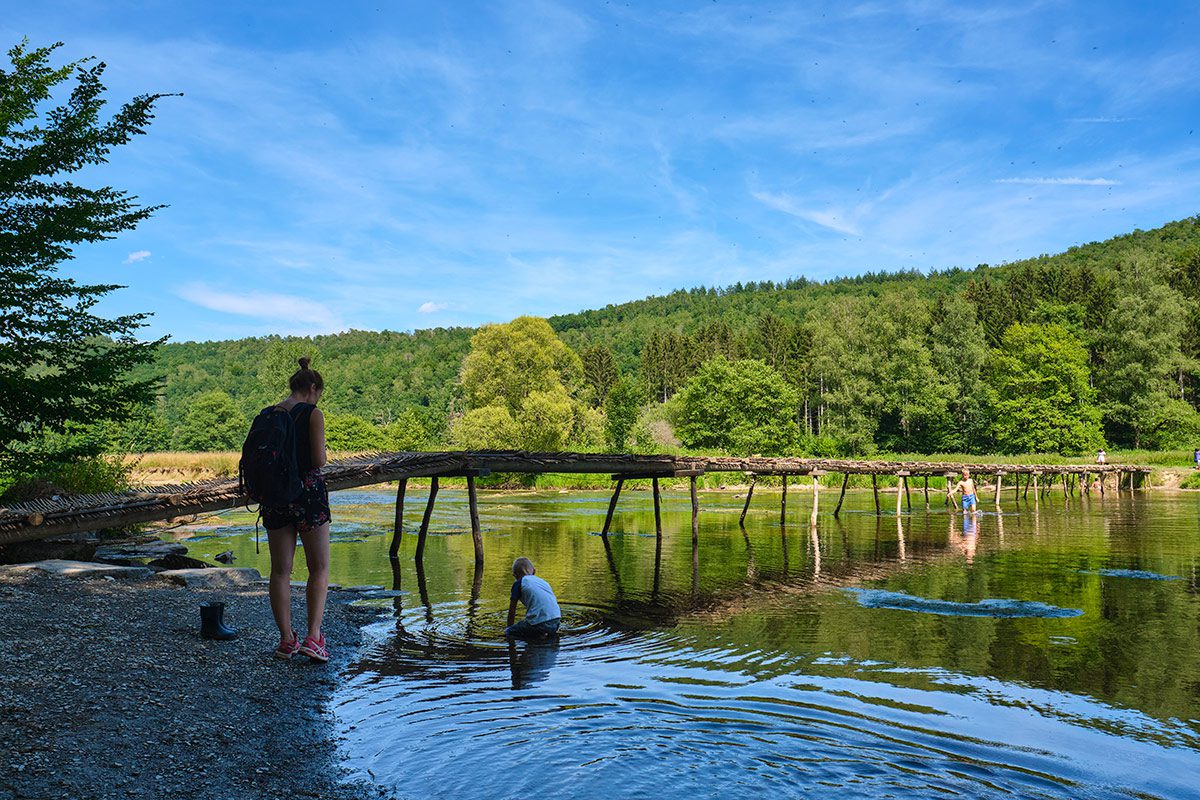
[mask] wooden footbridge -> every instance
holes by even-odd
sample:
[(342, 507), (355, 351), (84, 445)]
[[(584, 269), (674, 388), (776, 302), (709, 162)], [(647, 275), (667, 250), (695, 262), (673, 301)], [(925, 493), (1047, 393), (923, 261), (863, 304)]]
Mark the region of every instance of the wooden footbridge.
[[(871, 476), (876, 513), (880, 515), (879, 477), (894, 477), (897, 481), (895, 513), (911, 510), (910, 478), (923, 480), (924, 503), (929, 505), (929, 478), (955, 478), (967, 467), (980, 485), (990, 476), (994, 503), (999, 507), (1005, 488), (1026, 501), (1032, 487), (1035, 501), (1060, 483), (1064, 497), (1090, 490), (1093, 480), (1099, 480), (1098, 492), (1146, 487), (1150, 467), (1126, 465), (1011, 465), (938, 462), (897, 462), (830, 459), (557, 453), (513, 451), (475, 451), (467, 452), (405, 452), (362, 455), (332, 462), (323, 469), (330, 491), (398, 481), (394, 527), (390, 555), (396, 558), (401, 539), (407, 480), (417, 478), (430, 479), (430, 487), (418, 533), (415, 557), (421, 560), (441, 478), (466, 478), (476, 564), (484, 558), (475, 479), (493, 473), (537, 473), (610, 474), (615, 486), (601, 533), (607, 536), (625, 480), (651, 479), (658, 538), (662, 535), (659, 480), (689, 478), (691, 498), (693, 543), (697, 539), (699, 511), (697, 477), (712, 473), (739, 473), (750, 478), (741, 519), (746, 517), (759, 476), (779, 476), (782, 483), (781, 522), (786, 522), (788, 478), (811, 478), (812, 500), (810, 522), (816, 525), (822, 475), (844, 475), (834, 517), (840, 513), (851, 475)], [(118, 493), (58, 496), (0, 508), (0, 545), (86, 531), (122, 527), (245, 506), (250, 501), (239, 492), (236, 477), (184, 485), (151, 487)], [(944, 503), (955, 502), (947, 490)]]

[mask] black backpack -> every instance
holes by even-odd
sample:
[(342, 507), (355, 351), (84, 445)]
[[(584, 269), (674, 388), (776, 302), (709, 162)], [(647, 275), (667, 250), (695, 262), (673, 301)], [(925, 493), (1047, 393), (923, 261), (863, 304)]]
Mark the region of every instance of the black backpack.
[(253, 502), (272, 507), (286, 506), (299, 497), (303, 490), (296, 454), (296, 432), (294, 419), (288, 411), (279, 406), (272, 406), (263, 409), (254, 419), (242, 449), (242, 455), (239, 465), (239, 490)]

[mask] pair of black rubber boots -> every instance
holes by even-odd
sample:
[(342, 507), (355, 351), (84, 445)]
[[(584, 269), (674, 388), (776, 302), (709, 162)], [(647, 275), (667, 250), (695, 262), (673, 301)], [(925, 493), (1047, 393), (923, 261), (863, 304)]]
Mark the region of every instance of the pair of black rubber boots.
[(200, 604), (201, 620), (201, 635), (203, 639), (230, 640), (237, 638), (238, 634), (236, 629), (225, 625), (223, 618), (225, 606), (223, 602), (210, 601)]

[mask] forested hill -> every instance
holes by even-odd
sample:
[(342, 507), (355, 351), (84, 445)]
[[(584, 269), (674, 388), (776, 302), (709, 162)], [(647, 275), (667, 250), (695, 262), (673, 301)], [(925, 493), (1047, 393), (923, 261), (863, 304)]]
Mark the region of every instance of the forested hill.
[[(1074, 438), (1048, 443), (1055, 449), (1082, 449), (1098, 443), (1160, 445), (1189, 436), (1196, 403), (1200, 352), (1200, 218), (1191, 218), (1047, 256), (1000, 265), (922, 273), (876, 273), (818, 283), (804, 279), (687, 290), (549, 319), (551, 326), (581, 357), (595, 406), (619, 374), (642, 386), (646, 402), (670, 399), (712, 357), (764, 360), (797, 391), (796, 421), (803, 435), (841, 441), (846, 451), (882, 447), (906, 450), (986, 449), (1007, 435), (995, 425), (996, 416), (1025, 409), (1013, 424), (1035, 425), (1045, 395), (1066, 392), (1082, 408)], [(311, 355), (330, 386), (322, 403), (334, 414), (352, 415), (382, 428), (399, 419), (418, 420), (432, 439), (446, 439), (446, 420), (464, 407), (455, 383), (474, 330), (453, 327), (404, 333), (355, 331), (311, 338), (264, 338), (164, 345), (150, 372), (166, 377), (147, 447), (190, 446), (179, 438), (193, 400), (212, 389), (227, 392), (245, 418), (278, 394), (298, 355)], [(1029, 365), (1039, 363), (1059, 366), (1057, 375), (1031, 374)]]

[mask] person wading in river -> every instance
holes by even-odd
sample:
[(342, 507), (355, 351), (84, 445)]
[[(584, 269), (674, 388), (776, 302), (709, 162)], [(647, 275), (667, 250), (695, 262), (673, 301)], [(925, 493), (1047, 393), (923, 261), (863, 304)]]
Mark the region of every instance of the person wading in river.
[[(298, 370), (289, 379), (291, 394), (277, 405), (291, 416), (295, 426), (295, 446), (297, 465), (303, 488), (299, 497), (286, 506), (262, 506), (262, 516), (267, 532), (271, 564), (269, 594), (273, 614), (281, 635), (281, 641), (275, 652), (276, 658), (287, 659), (298, 653), (321, 662), (328, 662), (329, 655), (321, 627), (328, 586), (331, 518), (326, 485), (320, 470), (326, 463), (325, 427), (322, 412), (316, 408), (324, 388), (323, 379), (319, 372), (309, 368), (310, 358), (300, 358)], [(306, 587), (307, 613), (307, 636), (302, 642), (292, 627), (291, 612), (291, 576), (298, 535), (302, 542), (309, 575)]]
[(969, 507), (972, 513), (978, 513), (978, 508), (976, 494), (976, 487), (968, 468), (963, 468), (962, 473), (962, 478), (956, 485), (952, 491), (956, 491), (961, 492), (961, 501), (962, 509), (965, 513)]

